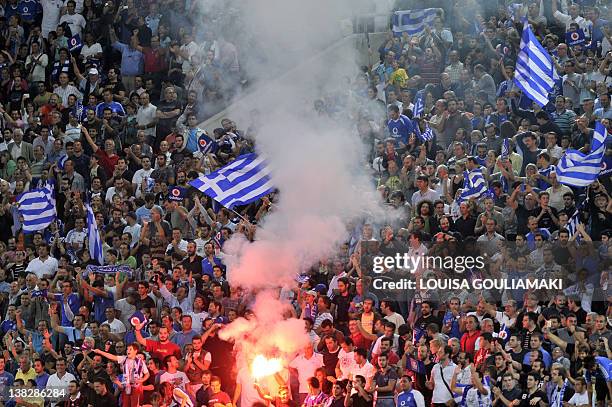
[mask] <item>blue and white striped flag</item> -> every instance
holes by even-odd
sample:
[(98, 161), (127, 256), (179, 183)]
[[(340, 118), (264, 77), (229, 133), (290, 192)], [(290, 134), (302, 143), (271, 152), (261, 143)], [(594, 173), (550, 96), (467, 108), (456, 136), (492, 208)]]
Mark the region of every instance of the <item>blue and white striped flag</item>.
[[(580, 218), (581, 214), (588, 205), (589, 201), (588, 195), (587, 193), (586, 199), (581, 202), (576, 208), (573, 215), (568, 219), (568, 224), (565, 226), (569, 233), (569, 237), (571, 237), (577, 233), (578, 226), (581, 222), (580, 223)], [(580, 242), (582, 240), (580, 236), (577, 236), (576, 241)]]
[(396, 11), (392, 17), (393, 32), (395, 36), (400, 36), (405, 32), (411, 36), (421, 34), (427, 25), (431, 26), (437, 15), (439, 9), (433, 8), (428, 8), (426, 9), (414, 10)]
[(239, 157), (234, 161), (226, 166), (210, 174), (202, 176), (190, 182), (190, 185), (196, 188), (219, 203), (226, 208), (231, 209), (237, 205), (244, 205), (254, 201), (268, 194), (274, 190), (270, 177), (270, 168), (266, 161), (255, 154), (247, 154)]
[(508, 138), (504, 138), (501, 149), (501, 158), (505, 160), (506, 159), (508, 159), (510, 152), (509, 140)]
[(415, 132), (419, 139), (424, 142), (429, 141), (431, 141), (434, 137), (435, 136), (433, 131), (426, 122), (426, 127), (422, 134), (421, 132), (417, 122), (416, 124), (415, 122)]
[(416, 118), (420, 118), (422, 115), (424, 111), (424, 92), (419, 92), (417, 95), (414, 105), (413, 112), (413, 117)]
[(64, 171), (64, 167), (65, 163), (68, 158), (69, 157), (65, 154), (63, 154), (63, 155), (59, 157), (57, 164), (58, 169), (62, 171)]
[(566, 227), (569, 233), (570, 238), (571, 237), (576, 233), (578, 225), (580, 222), (580, 212), (577, 208), (574, 213), (568, 221), (568, 223)]
[(597, 179), (602, 169), (602, 162), (605, 151), (605, 142), (607, 135), (607, 129), (599, 120), (596, 124), (591, 147), (591, 151), (588, 155), (576, 150), (567, 150), (560, 160), (556, 167), (556, 171), (557, 179), (560, 183), (577, 187), (585, 187), (589, 185)]
[(555, 83), (554, 79), (558, 76), (556, 72), (552, 58), (548, 52), (544, 49), (535, 36), (529, 25), (525, 23), (523, 30), (520, 46), (520, 50), (517, 59), (514, 78), (514, 83), (531, 99), (537, 103), (542, 107), (549, 103), (549, 93), (553, 90)]
[(55, 201), (52, 190), (46, 187), (25, 192), (20, 195), (17, 199), (19, 213), (22, 218), (22, 230), (26, 233), (30, 233), (43, 230), (49, 226), (56, 218), (57, 214)]
[(507, 6), (507, 10), (510, 17), (512, 21), (516, 21), (519, 16), (522, 7), (522, 3), (512, 3)]
[(470, 199), (471, 198), (478, 198), (487, 193), (488, 191), (487, 183), (482, 173), (482, 170), (477, 168), (469, 172), (464, 171), (464, 187), (462, 192), (459, 198), (459, 203)]
[(87, 215), (87, 227), (88, 247), (91, 258), (99, 263), (99, 265), (104, 265), (103, 245), (99, 233), (97, 224), (93, 210), (88, 202), (86, 205)]

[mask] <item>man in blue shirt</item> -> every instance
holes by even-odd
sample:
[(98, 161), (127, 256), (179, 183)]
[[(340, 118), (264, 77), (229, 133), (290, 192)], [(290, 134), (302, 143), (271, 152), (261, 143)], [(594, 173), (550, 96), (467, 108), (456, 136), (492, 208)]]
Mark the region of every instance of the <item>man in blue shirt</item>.
[(111, 88), (106, 88), (102, 94), (103, 98), (103, 102), (99, 103), (96, 107), (96, 116), (101, 119), (103, 117), (103, 113), (105, 108), (111, 109), (113, 115), (124, 116), (126, 115), (125, 111), (121, 103), (113, 101), (113, 94)]
[(223, 268), (223, 264), (220, 258), (219, 258), (214, 255), (214, 248), (213, 244), (209, 242), (210, 243), (206, 243), (204, 247), (205, 255), (202, 261), (202, 273), (207, 274), (213, 277), (213, 266), (217, 265)]
[(390, 136), (395, 140), (396, 148), (405, 148), (408, 143), (409, 137), (414, 132), (412, 121), (407, 116), (400, 114), (399, 107), (396, 105), (392, 105), (388, 107), (389, 114), (388, 129)]
[(547, 229), (538, 227), (538, 219), (534, 216), (528, 217), (528, 227), (530, 231), (525, 236), (528, 246), (530, 250), (535, 250), (536, 246), (535, 242), (536, 238), (540, 237), (544, 240), (550, 240), (551, 234)]
[(14, 376), (10, 373), (5, 370), (5, 361), (4, 357), (0, 357), (0, 396), (7, 397), (3, 400), (7, 400), (8, 387), (12, 386), (14, 381)]
[(401, 377), (399, 382), (401, 391), (397, 396), (396, 407), (425, 407), (425, 402), (424, 397), (420, 391), (413, 389), (412, 384), (412, 379), (409, 375), (405, 375)]
[(542, 355), (542, 359), (547, 369), (551, 366), (552, 362), (552, 358), (549, 352), (545, 350), (542, 346), (542, 335), (539, 333), (535, 333), (531, 336), (530, 343), (530, 347), (529, 351), (525, 353), (523, 360), (523, 364), (530, 366), (531, 364), (531, 357), (530, 352), (534, 351), (538, 351)]
[[(73, 285), (71, 281), (61, 281), (62, 293), (48, 293), (48, 298), (57, 301), (57, 305), (61, 310), (61, 326), (70, 327), (73, 325), (73, 321), (79, 310), (80, 306), (80, 300), (79, 295), (73, 292)], [(57, 274), (62, 272), (60, 269)]]
[(21, 0), (18, 4), (18, 10), (23, 22), (30, 24), (34, 23), (37, 17), (41, 11), (41, 7), (37, 0)]
[(135, 89), (134, 85), (135, 77), (144, 73), (144, 54), (136, 48), (138, 45), (138, 40), (136, 36), (132, 36), (130, 40), (130, 44), (126, 44), (118, 41), (114, 28), (112, 26), (109, 31), (113, 48), (119, 51), (122, 55), (121, 62), (122, 81), (128, 93)]

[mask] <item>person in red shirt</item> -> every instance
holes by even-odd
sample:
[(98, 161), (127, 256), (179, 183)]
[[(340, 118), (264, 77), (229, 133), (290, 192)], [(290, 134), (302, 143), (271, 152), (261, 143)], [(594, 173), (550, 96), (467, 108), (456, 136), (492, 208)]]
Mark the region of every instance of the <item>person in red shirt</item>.
[(114, 171), (116, 165), (119, 159), (119, 156), (115, 154), (115, 142), (111, 139), (106, 139), (104, 142), (104, 150), (97, 146), (94, 141), (90, 136), (88, 131), (83, 125), (82, 130), (85, 137), (92, 149), (95, 155), (100, 161), (100, 165), (104, 170), (105, 173), (108, 178), (112, 178)]
[(210, 384), (211, 388), (211, 395), (209, 396), (208, 405), (210, 407), (232, 407), (232, 402), (228, 394), (222, 391), (221, 390), (221, 379), (217, 376), (212, 376)]
[(374, 366), (378, 366), (378, 358), (381, 354), (386, 353), (387, 355), (387, 364), (390, 366), (395, 366), (400, 360), (397, 354), (391, 350), (392, 344), (392, 338), (386, 337), (381, 339), (380, 346), (380, 352), (372, 355), (371, 362)]
[(475, 351), (476, 343), (479, 338), (481, 333), (479, 329), (478, 321), (477, 317), (473, 315), (470, 315), (464, 318), (465, 322), (465, 332), (461, 338), (460, 342), (461, 346), (461, 350), (468, 353), (473, 355)]
[(360, 332), (359, 327), (360, 321), (357, 319), (351, 319), (348, 326), (349, 330), (349, 336), (353, 342), (355, 348), (369, 349), (373, 341), (367, 338)]
[(143, 338), (141, 331), (144, 322), (135, 327), (135, 334), (137, 342), (146, 347), (146, 351), (150, 353), (152, 357), (163, 361), (167, 356), (175, 355), (179, 361), (182, 357), (180, 348), (169, 340), (169, 330), (165, 327), (160, 327), (158, 337), (159, 335), (159, 341)]
[(483, 373), (487, 359), (491, 356), (492, 346), (493, 337), (491, 333), (482, 333), (479, 338), (480, 341), (479, 348), (474, 357), (474, 364), (477, 370)]

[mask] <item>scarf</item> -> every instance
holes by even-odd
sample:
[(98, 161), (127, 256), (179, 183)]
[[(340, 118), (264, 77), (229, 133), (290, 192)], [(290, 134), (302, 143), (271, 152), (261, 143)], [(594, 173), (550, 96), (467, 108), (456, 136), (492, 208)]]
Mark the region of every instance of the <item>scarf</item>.
[(131, 386), (132, 382), (142, 377), (142, 374), (144, 363), (140, 358), (133, 359), (135, 366), (136, 367), (130, 370), (128, 367), (128, 362), (132, 359), (126, 358), (123, 364), (123, 375), (125, 382), (126, 386)]

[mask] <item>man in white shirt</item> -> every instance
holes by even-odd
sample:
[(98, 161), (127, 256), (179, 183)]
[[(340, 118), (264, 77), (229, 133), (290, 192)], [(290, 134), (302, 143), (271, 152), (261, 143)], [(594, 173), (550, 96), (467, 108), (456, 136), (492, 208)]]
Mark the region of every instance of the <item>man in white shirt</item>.
[(558, 0), (552, 0), (552, 5), (553, 17), (558, 21), (565, 24), (566, 28), (566, 32), (570, 30), (570, 25), (573, 23), (577, 23), (578, 25), (586, 34), (589, 26), (589, 22), (583, 17), (579, 15), (580, 8), (578, 4), (571, 4), (568, 9), (568, 14), (565, 14), (558, 10)]
[(434, 365), (431, 374), (431, 380), (426, 382), (427, 388), (433, 390), (432, 401), (433, 404), (445, 404), (449, 401), (454, 399), (453, 395), (450, 388), (456, 366), (451, 360), (452, 348), (449, 346), (443, 346), (438, 351), (439, 362)]
[(55, 31), (58, 25), (62, 9), (64, 5), (64, 0), (43, 0), (39, 3), (41, 3), (43, 14), (42, 22), (41, 26), (42, 36), (47, 39), (50, 32)]
[(567, 403), (570, 405), (581, 407), (587, 407), (590, 405), (587, 390), (587, 386), (584, 377), (579, 377), (575, 379), (574, 386), (575, 393), (574, 394)]
[(308, 383), (308, 379), (314, 376), (317, 368), (323, 367), (323, 356), (320, 354), (315, 354), (313, 344), (309, 343), (304, 349), (303, 352), (290, 362), (289, 369), (297, 373), (299, 384), (299, 403), (301, 404), (308, 394), (309, 390)]
[(147, 142), (151, 143), (151, 141), (154, 137), (156, 132), (156, 115), (157, 107), (150, 103), (150, 96), (147, 92), (143, 92), (140, 96), (140, 105), (141, 105), (138, 109), (136, 116), (138, 127), (139, 130), (144, 132)]
[(390, 301), (384, 300), (380, 302), (380, 306), (381, 310), (384, 315), (384, 319), (391, 322), (395, 324), (395, 332), (397, 335), (399, 326), (405, 324), (405, 320), (401, 315), (394, 311), (393, 305)]
[(141, 159), (142, 168), (136, 171), (132, 179), (132, 185), (135, 192), (135, 197), (140, 198), (144, 196), (144, 193), (148, 192), (149, 184), (149, 180), (153, 169), (151, 166), (151, 161), (149, 157), (143, 156)]
[(336, 368), (336, 375), (339, 380), (348, 379), (350, 372), (355, 368), (356, 364), (354, 354), (354, 345), (352, 340), (350, 337), (346, 337), (344, 342), (341, 344), (341, 348), (338, 354), (338, 360)]
[(422, 201), (427, 200), (433, 202), (437, 199), (439, 195), (433, 189), (429, 188), (429, 178), (425, 175), (419, 175), (416, 180), (416, 185), (418, 189), (412, 196), (412, 207), (416, 209), (417, 205)]
[(39, 256), (31, 261), (29, 263), (26, 269), (26, 272), (31, 272), (35, 274), (39, 279), (46, 278), (53, 278), (58, 269), (58, 261), (53, 257), (49, 257), (49, 250), (47, 245), (43, 244), (38, 246), (37, 252)]
[[(366, 389), (371, 389), (372, 381), (376, 373), (376, 368), (372, 364), (367, 361), (367, 352), (364, 348), (359, 348), (354, 351), (354, 357), (355, 363), (349, 372), (349, 380), (354, 380), (357, 375), (363, 376), (366, 380), (366, 385), (363, 387)], [(356, 392), (354, 388), (352, 392)]]
[(86, 25), (86, 21), (84, 17), (80, 14), (76, 14), (76, 2), (72, 0), (69, 0), (66, 4), (67, 13), (61, 17), (59, 23), (61, 24), (66, 23), (69, 25), (71, 32), (73, 36), (78, 34), (80, 36), (82, 31)]
[(110, 332), (113, 334), (123, 334), (126, 332), (126, 328), (124, 324), (121, 320), (115, 318), (115, 308), (110, 307), (105, 310), (105, 314), (108, 319), (100, 325), (108, 324), (110, 328)]
[[(51, 389), (64, 389), (64, 394), (68, 394), (68, 386), (71, 381), (76, 380), (74, 375), (66, 371), (67, 365), (66, 360), (62, 358), (56, 359), (56, 366), (55, 364), (56, 371), (53, 375), (49, 376), (46, 386), (46, 388)], [(50, 406), (54, 407), (60, 403), (56, 402), (52, 402)]]

